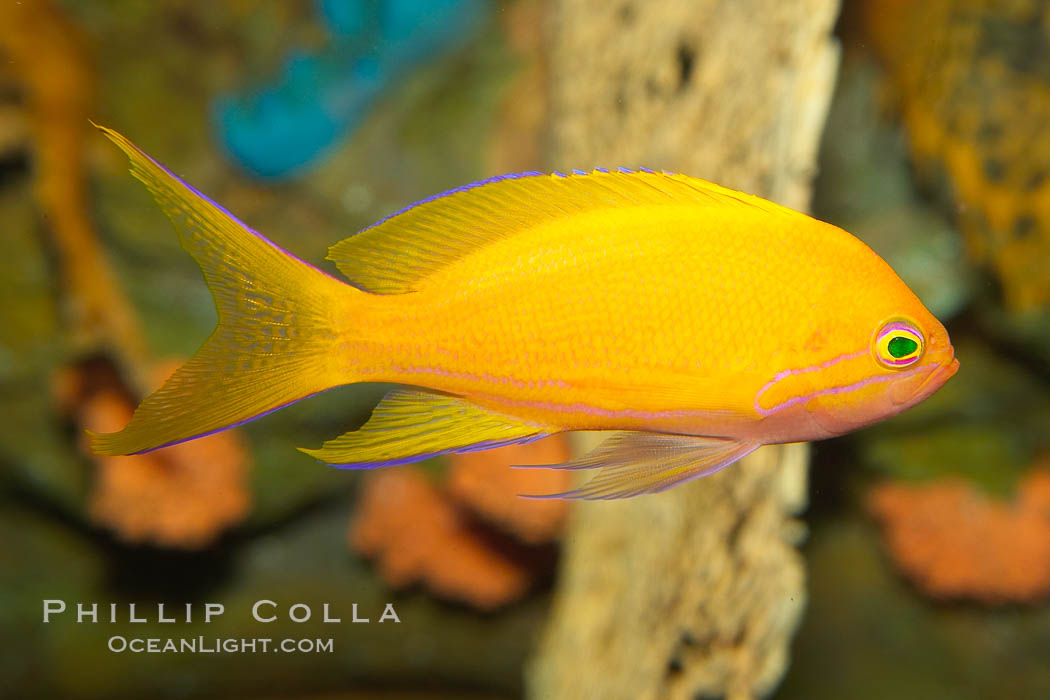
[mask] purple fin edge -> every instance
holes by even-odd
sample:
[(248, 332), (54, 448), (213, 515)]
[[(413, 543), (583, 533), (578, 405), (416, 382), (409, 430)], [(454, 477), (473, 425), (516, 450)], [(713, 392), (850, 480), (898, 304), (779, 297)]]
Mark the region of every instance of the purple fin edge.
[(320, 273), (343, 284), (347, 283), (331, 275), (280, 246), (265, 236), (247, 225), (223, 206), (206, 195), (174, 173), (168, 168), (141, 149), (135, 146), (139, 152), (155, 165), (200, 198), (215, 207), (246, 231), (282, 253)]
[(555, 177), (567, 179), (576, 176), (587, 176), (595, 173), (606, 174), (613, 172), (629, 174), (640, 172), (650, 174), (658, 174), (647, 168), (632, 169), (620, 167), (613, 171), (607, 168), (595, 167), (590, 173), (577, 169), (572, 169), (569, 174), (554, 170), (551, 174), (539, 171), (527, 171), (498, 175), (447, 190), (427, 197), (404, 207), (386, 216), (357, 232), (358, 235), (383, 224), (417, 207), (458, 193), (467, 191), (505, 180), (523, 179), (533, 177)]
[(462, 447), (451, 448), (427, 453), (416, 454), (394, 459), (374, 462), (342, 463), (330, 463), (317, 460), (324, 464), (340, 469), (372, 469), (405, 465), (448, 454), (464, 454), (502, 447), (515, 444), (526, 444), (550, 436), (552, 433), (538, 433), (522, 437), (499, 440), (489, 440)]
[[(224, 426), (196, 435), (171, 441), (157, 446), (126, 454), (126, 456), (132, 456), (145, 454), (168, 447), (211, 436), (217, 433), (236, 428), (263, 417), (306, 399), (319, 395), (336, 387), (329, 388), (300, 397), (274, 407), (263, 412)], [(116, 433), (95, 433), (91, 431), (86, 431), (90, 434), (97, 435), (107, 435)]]
[[(551, 500), (555, 499), (576, 500), (615, 500), (643, 495), (656, 494), (682, 484), (711, 475), (731, 466), (764, 445), (758, 443), (736, 455), (732, 456), (685, 479), (650, 490), (628, 496), (610, 495), (599, 495), (593, 496), (581, 495), (586, 488), (586, 483), (579, 488), (553, 494), (518, 494), (518, 497), (533, 500)], [(549, 467), (545, 468), (558, 468), (558, 466)]]

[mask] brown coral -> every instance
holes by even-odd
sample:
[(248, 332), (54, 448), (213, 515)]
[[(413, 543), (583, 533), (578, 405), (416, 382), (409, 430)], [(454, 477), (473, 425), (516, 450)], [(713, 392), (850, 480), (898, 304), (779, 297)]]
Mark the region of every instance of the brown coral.
[(31, 131), (34, 137), (35, 193), (53, 244), (65, 293), (64, 300), (70, 314), (72, 340), (78, 349), (94, 350), (102, 346), (114, 350), (135, 381), (146, 383), (149, 370), (145, 342), (130, 304), (121, 291), (104, 255), (88, 213), (84, 172), (84, 148), (94, 97), (94, 75), (85, 37), (60, 8), (45, 0), (24, 3), (0, 2), (0, 50), (24, 93)]
[(349, 542), (354, 549), (376, 559), (380, 573), (387, 582), (399, 588), (420, 581), (440, 596), (469, 603), (483, 609), (493, 609), (521, 596), (533, 582), (535, 576), (531, 567), (510, 557), (480, 537), (476, 525), (465, 511), (455, 505), (416, 467), (399, 467), (376, 472), (366, 480), (349, 533)]
[[(92, 456), (97, 465), (95, 482), (89, 498), (88, 512), (93, 521), (114, 531), (125, 541), (183, 548), (199, 548), (212, 541), (228, 526), (241, 520), (248, 511), (250, 499), (247, 487), (248, 456), (235, 431), (227, 431), (192, 441), (135, 456)], [(120, 430), (129, 420), (135, 403), (111, 367), (97, 359), (66, 370), (58, 376), (58, 393), (80, 429), (105, 432)], [(178, 363), (169, 363), (157, 372), (161, 381), (174, 370)]]
[[(21, 3), (0, 3), (0, 48), (11, 74), (20, 85), (35, 146), (36, 197), (46, 221), (58, 265), (74, 350), (87, 354), (103, 348), (117, 357), (120, 371), (105, 361), (89, 359), (59, 371), (55, 379), (60, 401), (78, 428), (107, 432), (121, 429), (131, 416), (136, 391), (152, 383), (153, 367), (137, 317), (109, 267), (89, 215), (84, 167), (85, 144), (94, 97), (94, 75), (85, 37), (58, 6), (45, 0)], [(129, 541), (181, 547), (201, 547), (246, 513), (249, 499), (245, 483), (248, 456), (232, 432), (146, 454), (130, 457), (93, 457), (99, 468), (88, 508), (92, 518)], [(131, 380), (134, 390), (129, 392), (121, 377)], [(167, 375), (173, 366), (160, 371)]]
[(1022, 483), (1017, 498), (1012, 502), (998, 501), (978, 491), (974, 486), (962, 479), (948, 479), (925, 485), (885, 484), (874, 489), (869, 498), (869, 508), (883, 526), (884, 541), (897, 567), (922, 590), (937, 597), (972, 599), (991, 604), (1036, 600), (1050, 592), (1050, 469), (1034, 469)]
[(553, 542), (560, 535), (568, 510), (568, 502), (563, 500), (537, 500), (522, 498), (521, 495), (558, 493), (569, 490), (571, 474), (564, 470), (540, 469), (515, 469), (508, 465), (556, 464), (569, 460), (571, 456), (567, 438), (563, 435), (555, 435), (535, 442), (484, 451), (453, 455), (450, 459), (450, 469), (447, 484), (449, 491), (456, 500), (470, 507), (484, 518), (529, 543)]
[(486, 154), (486, 171), (490, 173), (518, 172), (535, 169), (543, 162), (544, 138), (547, 113), (547, 82), (546, 47), (543, 28), (546, 24), (546, 14), (549, 9), (545, 3), (514, 2), (508, 4), (500, 17), (509, 47), (515, 54), (521, 69), (508, 87), (495, 122), (492, 138)]

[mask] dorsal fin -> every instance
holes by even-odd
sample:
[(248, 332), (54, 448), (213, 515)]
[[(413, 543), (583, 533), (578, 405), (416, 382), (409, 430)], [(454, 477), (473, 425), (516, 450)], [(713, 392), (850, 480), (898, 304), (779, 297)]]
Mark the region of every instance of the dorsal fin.
[(499, 176), (432, 196), (394, 214), (331, 247), (327, 256), (356, 287), (373, 293), (393, 294), (413, 291), (418, 282), (451, 263), (492, 242), (541, 224), (587, 211), (641, 205), (689, 203), (711, 206), (756, 206), (772, 213), (796, 213), (771, 202), (685, 175), (647, 171), (608, 171), (599, 169), (586, 174), (578, 170), (569, 175), (531, 172)]

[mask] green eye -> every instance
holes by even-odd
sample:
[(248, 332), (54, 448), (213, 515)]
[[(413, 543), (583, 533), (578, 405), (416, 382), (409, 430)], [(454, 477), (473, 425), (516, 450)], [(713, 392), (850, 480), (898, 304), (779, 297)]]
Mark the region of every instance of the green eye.
[(914, 340), (910, 338), (902, 336), (898, 336), (892, 338), (888, 343), (887, 349), (891, 356), (898, 359), (906, 357), (915, 352), (918, 348), (918, 343)]
[(882, 326), (873, 340), (873, 353), (876, 360), (886, 368), (897, 370), (905, 369), (919, 361), (923, 353), (925, 340), (919, 329), (910, 322), (903, 319), (891, 319)]

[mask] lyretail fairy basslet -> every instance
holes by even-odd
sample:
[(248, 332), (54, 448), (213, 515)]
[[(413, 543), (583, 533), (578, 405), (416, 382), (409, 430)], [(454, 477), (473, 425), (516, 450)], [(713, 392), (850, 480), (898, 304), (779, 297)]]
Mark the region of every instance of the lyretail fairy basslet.
[(229, 428), (334, 386), (358, 382), (391, 382), (406, 386), (387, 395), (364, 426), (304, 452), (332, 465), (365, 468), (408, 463), (439, 454), (484, 449), (571, 430), (617, 431), (596, 451), (558, 467), (600, 470), (585, 486), (560, 497), (603, 499), (654, 492), (727, 466), (764, 444), (811, 440), (842, 434), (899, 413), (928, 397), (959, 367), (946, 331), (883, 260), (846, 231), (764, 200), (680, 174), (600, 170), (567, 174), (526, 173), (495, 178), (427, 198), (332, 246), (328, 257), (350, 283), (340, 281), (284, 251), (173, 174), (114, 131), (100, 127), (130, 157), (132, 173), (145, 183), (178, 231), (183, 247), (199, 262), (218, 309), (218, 327), (198, 352), (159, 389), (144, 400), (122, 432), (92, 436), (95, 451), (111, 455), (143, 452)]

